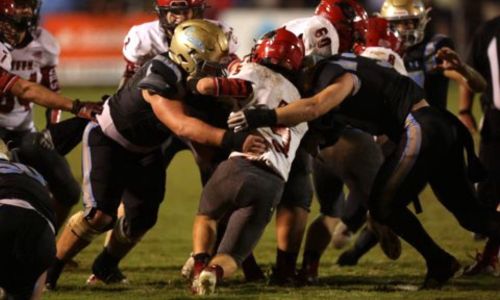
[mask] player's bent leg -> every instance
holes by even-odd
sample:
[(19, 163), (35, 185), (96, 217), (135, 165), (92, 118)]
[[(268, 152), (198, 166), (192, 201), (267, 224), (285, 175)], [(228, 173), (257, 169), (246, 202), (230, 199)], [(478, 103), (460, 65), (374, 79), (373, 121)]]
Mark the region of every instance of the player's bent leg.
[(56, 259), (53, 265), (49, 268), (47, 276), (46, 287), (49, 289), (55, 289), (59, 278), (66, 263), (86, 247), (99, 235), (107, 230), (113, 223), (114, 218), (99, 210), (93, 210), (89, 213), (81, 211), (73, 215), (68, 221), (66, 226), (60, 236), (57, 242), (57, 248)]

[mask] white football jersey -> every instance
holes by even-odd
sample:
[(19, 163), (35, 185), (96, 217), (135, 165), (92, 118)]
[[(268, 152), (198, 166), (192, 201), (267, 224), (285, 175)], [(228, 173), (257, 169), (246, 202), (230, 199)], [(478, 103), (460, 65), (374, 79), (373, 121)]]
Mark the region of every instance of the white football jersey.
[[(238, 72), (229, 75), (228, 77), (242, 79), (251, 82), (253, 90), (252, 98), (245, 108), (259, 106), (265, 106), (269, 108), (275, 108), (283, 106), (300, 99), (300, 94), (296, 87), (282, 75), (256, 63), (244, 62)], [(308, 129), (307, 123), (301, 123), (293, 127), (284, 127), (280, 126), (259, 128), (258, 131), (266, 140), (269, 144), (269, 148), (267, 152), (259, 156), (246, 153), (234, 152), (229, 156), (244, 156), (249, 159), (261, 161), (281, 175), (285, 181), (288, 179), (290, 169), (301, 140)]]
[[(128, 62), (133, 63), (140, 66), (150, 59), (161, 53), (168, 51), (169, 47), (168, 46), (169, 42), (167, 36), (161, 27), (159, 20), (141, 24), (132, 27), (125, 38), (123, 49), (123, 55)], [(235, 53), (238, 47), (237, 40), (233, 33), (233, 29), (218, 21), (212, 20), (207, 20), (220, 26), (229, 38), (229, 53)]]
[[(28, 45), (22, 48), (15, 48), (10, 53), (10, 58), (2, 62), (2, 68), (26, 80), (38, 83), (42, 82), (42, 68), (47, 67), (53, 67), (57, 65), (60, 49), (58, 44), (52, 35), (42, 28), (38, 28), (34, 34), (33, 39)], [(24, 102), (16, 97), (6, 94), (0, 100), (0, 127), (16, 131), (35, 130), (32, 114), (32, 108), (33, 104), (30, 102)], [(58, 85), (57, 81), (52, 84)], [(10, 63), (6, 62), (10, 59)]]
[(383, 47), (368, 47), (359, 55), (361, 56), (374, 59), (385, 63), (390, 65), (397, 71), (402, 75), (407, 76), (409, 75), (405, 67), (404, 62), (400, 55), (395, 52), (391, 49)]
[(298, 37), (302, 38), (305, 48), (305, 55), (318, 55), (324, 57), (328, 57), (338, 53), (339, 45), (339, 38), (336, 30), (329, 20), (320, 16), (313, 16), (311, 17), (296, 19), (288, 22), (283, 25), (286, 29), (294, 33)]

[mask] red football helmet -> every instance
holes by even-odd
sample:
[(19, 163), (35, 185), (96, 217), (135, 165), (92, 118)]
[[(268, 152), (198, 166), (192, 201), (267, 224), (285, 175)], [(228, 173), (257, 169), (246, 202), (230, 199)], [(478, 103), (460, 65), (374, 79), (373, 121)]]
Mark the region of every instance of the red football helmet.
[(252, 50), (251, 57), (251, 61), (261, 64), (270, 64), (280, 66), (293, 71), (299, 70), (301, 66), (305, 51), (304, 45), (301, 39), (296, 36), (291, 32), (282, 27), (267, 33), (258, 41)]
[(36, 28), (38, 23), (39, 11), (41, 3), (39, 0), (0, 0), (0, 37), (6, 42), (14, 46), (19, 43), (23, 34)]
[(204, 11), (207, 6), (206, 4), (206, 0), (155, 0), (155, 9), (159, 17), (162, 27), (167, 34), (172, 35), (174, 28), (179, 24), (174, 21), (168, 20), (167, 15), (168, 12), (171, 12), (175, 14), (180, 14), (188, 10), (192, 10), (192, 15), (190, 18), (194, 19), (203, 18)]
[(392, 30), (389, 21), (383, 18), (379, 17), (370, 17), (368, 21), (367, 31), (365, 37), (365, 41), (364, 45), (359, 45), (355, 47), (355, 51), (358, 55), (367, 47), (381, 47), (388, 48), (392, 50), (400, 55), (404, 52), (403, 46), (401, 41), (398, 37), (396, 32)]
[(358, 3), (354, 0), (321, 0), (320, 4), (316, 7), (315, 14), (324, 17), (330, 21), (338, 31), (340, 41), (339, 52), (343, 52), (350, 51), (355, 43), (362, 43), (366, 32), (368, 15), (365, 9)]

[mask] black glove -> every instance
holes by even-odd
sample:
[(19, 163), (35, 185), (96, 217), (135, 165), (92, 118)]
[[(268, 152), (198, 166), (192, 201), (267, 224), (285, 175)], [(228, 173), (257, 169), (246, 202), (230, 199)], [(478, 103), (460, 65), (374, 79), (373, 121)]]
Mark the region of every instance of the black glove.
[(90, 120), (95, 120), (95, 116), (102, 113), (103, 107), (102, 108), (102, 103), (92, 102), (81, 101), (78, 99), (73, 100), (73, 104), (72, 108), (70, 112), (81, 118), (87, 119)]
[(230, 151), (242, 151), (243, 145), (246, 139), (250, 133), (247, 131), (241, 131), (236, 133), (230, 130), (226, 130), (223, 137), (222, 142), (220, 146), (224, 149)]
[(253, 108), (241, 111), (231, 113), (228, 119), (228, 124), (229, 128), (239, 131), (247, 129), (254, 129), (262, 127), (267, 127), (276, 125), (277, 121), (277, 116), (275, 110), (260, 106), (260, 107)]

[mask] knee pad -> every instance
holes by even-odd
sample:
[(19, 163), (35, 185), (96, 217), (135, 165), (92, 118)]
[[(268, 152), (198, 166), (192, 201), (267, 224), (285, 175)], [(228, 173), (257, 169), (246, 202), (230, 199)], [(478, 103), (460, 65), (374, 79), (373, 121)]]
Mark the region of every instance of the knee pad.
[(141, 240), (145, 233), (146, 232), (136, 235), (138, 236), (132, 237), (126, 232), (129, 230), (126, 230), (125, 225), (125, 219), (124, 217), (120, 217), (115, 224), (113, 231), (114, 236), (117, 241), (124, 244), (133, 244), (137, 243)]
[(68, 221), (67, 226), (73, 233), (82, 239), (86, 241), (90, 242), (94, 239), (99, 235), (108, 229), (100, 230), (93, 228), (91, 224), (87, 220), (85, 212), (81, 211), (72, 216)]

